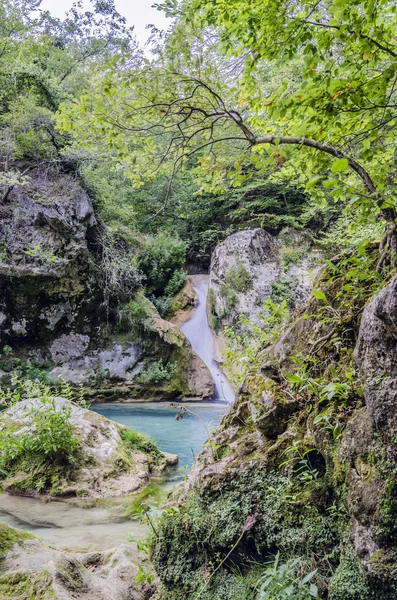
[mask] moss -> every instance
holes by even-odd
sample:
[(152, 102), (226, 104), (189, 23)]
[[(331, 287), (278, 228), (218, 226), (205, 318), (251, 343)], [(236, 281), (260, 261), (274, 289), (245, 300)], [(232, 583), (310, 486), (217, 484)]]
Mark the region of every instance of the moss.
[(330, 581), (329, 590), (329, 594), (330, 600), (368, 600), (371, 598), (369, 585), (364, 572), (361, 567), (353, 548), (349, 545), (346, 549), (334, 574)]
[(292, 277), (283, 277), (277, 281), (272, 284), (272, 300), (278, 304), (285, 301), (290, 309), (294, 308), (295, 302), (294, 290), (293, 289), (297, 282), (297, 279)]
[(155, 442), (148, 437), (141, 434), (126, 427), (119, 426), (118, 429), (122, 440), (122, 444), (119, 449), (120, 457), (126, 456), (127, 463), (131, 452), (132, 451), (145, 453), (148, 457), (150, 466), (154, 469), (162, 469), (167, 465), (164, 457)]
[[(153, 562), (164, 585), (172, 592), (183, 589), (193, 593), (205, 575), (205, 570), (210, 564), (214, 567), (236, 546), (231, 559), (241, 565), (254, 559), (263, 560), (277, 548), (283, 553), (297, 555), (315, 552), (319, 558), (336, 551), (337, 538), (335, 522), (311, 503), (307, 503), (307, 495), (300, 496), (299, 491), (289, 479), (278, 472), (258, 469), (245, 469), (218, 490), (213, 485), (209, 492), (190, 494), (186, 503), (176, 511), (168, 512), (162, 519), (154, 545)], [(253, 517), (253, 526), (243, 535), (242, 531), (248, 517)]]
[(238, 293), (242, 293), (246, 292), (252, 287), (253, 277), (249, 272), (245, 266), (241, 261), (237, 260), (236, 265), (227, 271), (225, 275), (225, 279), (226, 283), (233, 291)]
[(84, 579), (84, 567), (75, 559), (71, 557), (63, 557), (56, 565), (56, 578), (69, 592), (80, 592), (85, 593), (89, 591), (88, 586)]
[(11, 549), (17, 544), (21, 546), (27, 540), (35, 539), (35, 536), (27, 532), (17, 529), (12, 528), (3, 523), (0, 522), (0, 560), (4, 558)]
[(21, 573), (15, 572), (5, 576), (0, 577), (0, 598), (3, 600), (55, 600), (57, 596), (54, 591), (52, 577), (47, 571), (44, 570), (38, 573)]

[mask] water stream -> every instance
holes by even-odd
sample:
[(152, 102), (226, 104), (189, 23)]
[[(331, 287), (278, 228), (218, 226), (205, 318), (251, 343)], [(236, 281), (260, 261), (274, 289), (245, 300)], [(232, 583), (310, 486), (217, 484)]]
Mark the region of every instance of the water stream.
[[(166, 491), (184, 476), (203, 446), (209, 431), (218, 424), (234, 398), (233, 390), (213, 358), (214, 342), (207, 318), (206, 305), (208, 289), (208, 276), (192, 276), (191, 281), (199, 300), (198, 304), (190, 320), (181, 328), (195, 351), (207, 365), (215, 382), (216, 390), (214, 400), (219, 401), (189, 403), (187, 412), (180, 421), (175, 419), (179, 411), (167, 402), (94, 404), (91, 408), (106, 417), (148, 435), (158, 443), (159, 449), (179, 455), (179, 467), (170, 474), (168, 481), (160, 485)], [(38, 499), (0, 494), (0, 520), (10, 525), (34, 532), (45, 544), (55, 548), (83, 551), (99, 551), (119, 545), (131, 535), (137, 540), (148, 532), (146, 526), (125, 516), (128, 502), (133, 503), (133, 499), (125, 498), (120, 501), (101, 501), (88, 508), (81, 507), (78, 501), (45, 501)]]
[(223, 401), (229, 404), (233, 402), (235, 398), (234, 392), (229, 382), (217, 363), (214, 359), (214, 342), (213, 335), (208, 322), (207, 307), (207, 298), (209, 286), (209, 276), (203, 275), (192, 275), (189, 279), (193, 288), (197, 295), (198, 299), (198, 303), (190, 320), (183, 325), (181, 329), (191, 344), (193, 349), (200, 357), (209, 369), (215, 384), (215, 391), (214, 400)]
[[(0, 520), (12, 526), (31, 531), (41, 539), (45, 544), (55, 548), (83, 551), (100, 551), (119, 545), (132, 535), (136, 540), (147, 534), (146, 526), (125, 516), (126, 508), (137, 500), (126, 497), (120, 500), (101, 501), (96, 505), (86, 508), (80, 506), (81, 501), (43, 501), (39, 499), (0, 494)], [(218, 424), (229, 407), (223, 403), (189, 403), (188, 409), (193, 413), (186, 413), (181, 420), (176, 421), (175, 417), (179, 411), (166, 402), (119, 404), (118, 403), (94, 404), (91, 408), (104, 416), (138, 431), (146, 434), (156, 441), (161, 450), (179, 454), (179, 466), (172, 471), (167, 482), (159, 483), (161, 491), (169, 491), (185, 476), (195, 457), (200, 451), (208, 435), (208, 431)]]

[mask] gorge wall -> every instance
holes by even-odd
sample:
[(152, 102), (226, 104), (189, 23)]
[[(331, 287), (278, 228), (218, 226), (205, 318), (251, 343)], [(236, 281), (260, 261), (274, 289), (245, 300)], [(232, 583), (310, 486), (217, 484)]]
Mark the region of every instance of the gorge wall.
[[(1, 206), (0, 247), (0, 376), (7, 381), (8, 373), (20, 371), (29, 376), (58, 380), (62, 378), (73, 384), (83, 386), (87, 397), (92, 399), (133, 398), (211, 397), (213, 384), (209, 373), (177, 327), (161, 318), (155, 307), (145, 298), (140, 298), (144, 313), (138, 328), (131, 325), (125, 305), (136, 296), (140, 281), (133, 264), (133, 255), (122, 246), (106, 247), (106, 231), (97, 221), (90, 197), (72, 175), (39, 165), (26, 176), (24, 183), (11, 188), (5, 202)], [(160, 365), (160, 374), (152, 381), (138, 376), (151, 370)], [(168, 372), (163, 370), (169, 363), (172, 367)], [(166, 379), (160, 379), (163, 371)]]
[[(224, 598), (253, 599), (257, 597), (251, 585), (258, 563), (269, 563), (278, 552), (284, 561), (297, 556), (307, 568), (302, 577), (315, 569), (318, 593), (333, 600), (397, 599), (395, 514), (397, 507), (395, 463), (397, 458), (395, 431), (396, 396), (395, 365), (397, 342), (395, 326), (397, 299), (397, 276), (372, 297), (362, 313), (374, 287), (359, 295), (349, 284), (349, 258), (340, 257), (328, 264), (315, 283), (318, 298), (311, 297), (306, 308), (275, 344), (263, 349), (259, 371), (248, 373), (235, 402), (196, 460), (187, 480), (176, 493), (171, 505), (179, 508), (165, 516), (154, 546), (154, 563), (162, 581), (164, 598), (178, 598), (181, 591), (213, 600)], [(214, 565), (209, 576), (206, 569), (209, 563)], [(368, 248), (369, 255), (375, 263), (374, 251)]]

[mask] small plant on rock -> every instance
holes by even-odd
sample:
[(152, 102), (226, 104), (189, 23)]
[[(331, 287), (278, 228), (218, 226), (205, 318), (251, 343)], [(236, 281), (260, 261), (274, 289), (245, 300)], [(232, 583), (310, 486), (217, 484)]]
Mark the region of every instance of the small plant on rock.
[(301, 559), (292, 560), (285, 563), (280, 563), (280, 555), (277, 554), (274, 562), (268, 565), (258, 584), (258, 593), (257, 600), (310, 600), (319, 598), (317, 585), (313, 581), (317, 571), (315, 570), (302, 578), (299, 576), (298, 572), (301, 565)]

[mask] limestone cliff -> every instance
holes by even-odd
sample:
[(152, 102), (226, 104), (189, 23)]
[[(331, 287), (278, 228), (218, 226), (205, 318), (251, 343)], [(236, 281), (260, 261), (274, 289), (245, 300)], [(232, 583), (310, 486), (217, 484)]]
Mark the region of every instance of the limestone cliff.
[(228, 237), (218, 245), (212, 254), (210, 272), (210, 308), (220, 331), (225, 325), (229, 326), (234, 324), (241, 313), (254, 322), (260, 322), (260, 315), (263, 310), (263, 305), (267, 298), (286, 299), (290, 308), (303, 305), (309, 296), (311, 288), (310, 269), (314, 261), (310, 261), (302, 248), (306, 243), (304, 236), (293, 240), (295, 248), (290, 248), (264, 230), (260, 228), (238, 232)]
[[(123, 308), (139, 290), (141, 278), (133, 265), (131, 256), (118, 246), (107, 248), (106, 229), (98, 224), (90, 197), (72, 175), (47, 166), (38, 165), (25, 176), (22, 183), (12, 188), (0, 210), (0, 376), (6, 383), (9, 373), (22, 371), (24, 376), (58, 380), (61, 376), (73, 384), (83, 386), (91, 400), (122, 398), (130, 399), (171, 398), (181, 396), (198, 398), (210, 397), (213, 389), (211, 377), (205, 366), (192, 351), (188, 342), (175, 326), (161, 319), (156, 309), (145, 299), (148, 308), (145, 323), (138, 329), (122, 323)], [(172, 366), (169, 379), (138, 382), (139, 374), (157, 364)]]
[[(316, 584), (321, 598), (333, 600), (397, 599), (396, 527), (397, 499), (395, 415), (397, 408), (395, 391), (397, 276), (384, 287), (374, 271), (377, 253), (369, 247), (366, 261), (358, 262), (352, 257), (341, 257), (330, 262), (314, 285), (323, 293), (310, 298), (307, 308), (274, 345), (263, 349), (261, 370), (248, 373), (234, 403), (197, 458), (187, 480), (177, 492), (172, 505), (176, 508), (165, 516), (154, 545), (154, 563), (163, 585), (163, 598), (175, 599), (183, 588), (187, 597), (222, 599), (254, 600), (258, 597), (252, 586), (259, 565), (269, 563), (278, 551), (283, 561), (298, 557), (304, 574), (316, 570)], [(365, 286), (350, 285), (365, 280)]]

